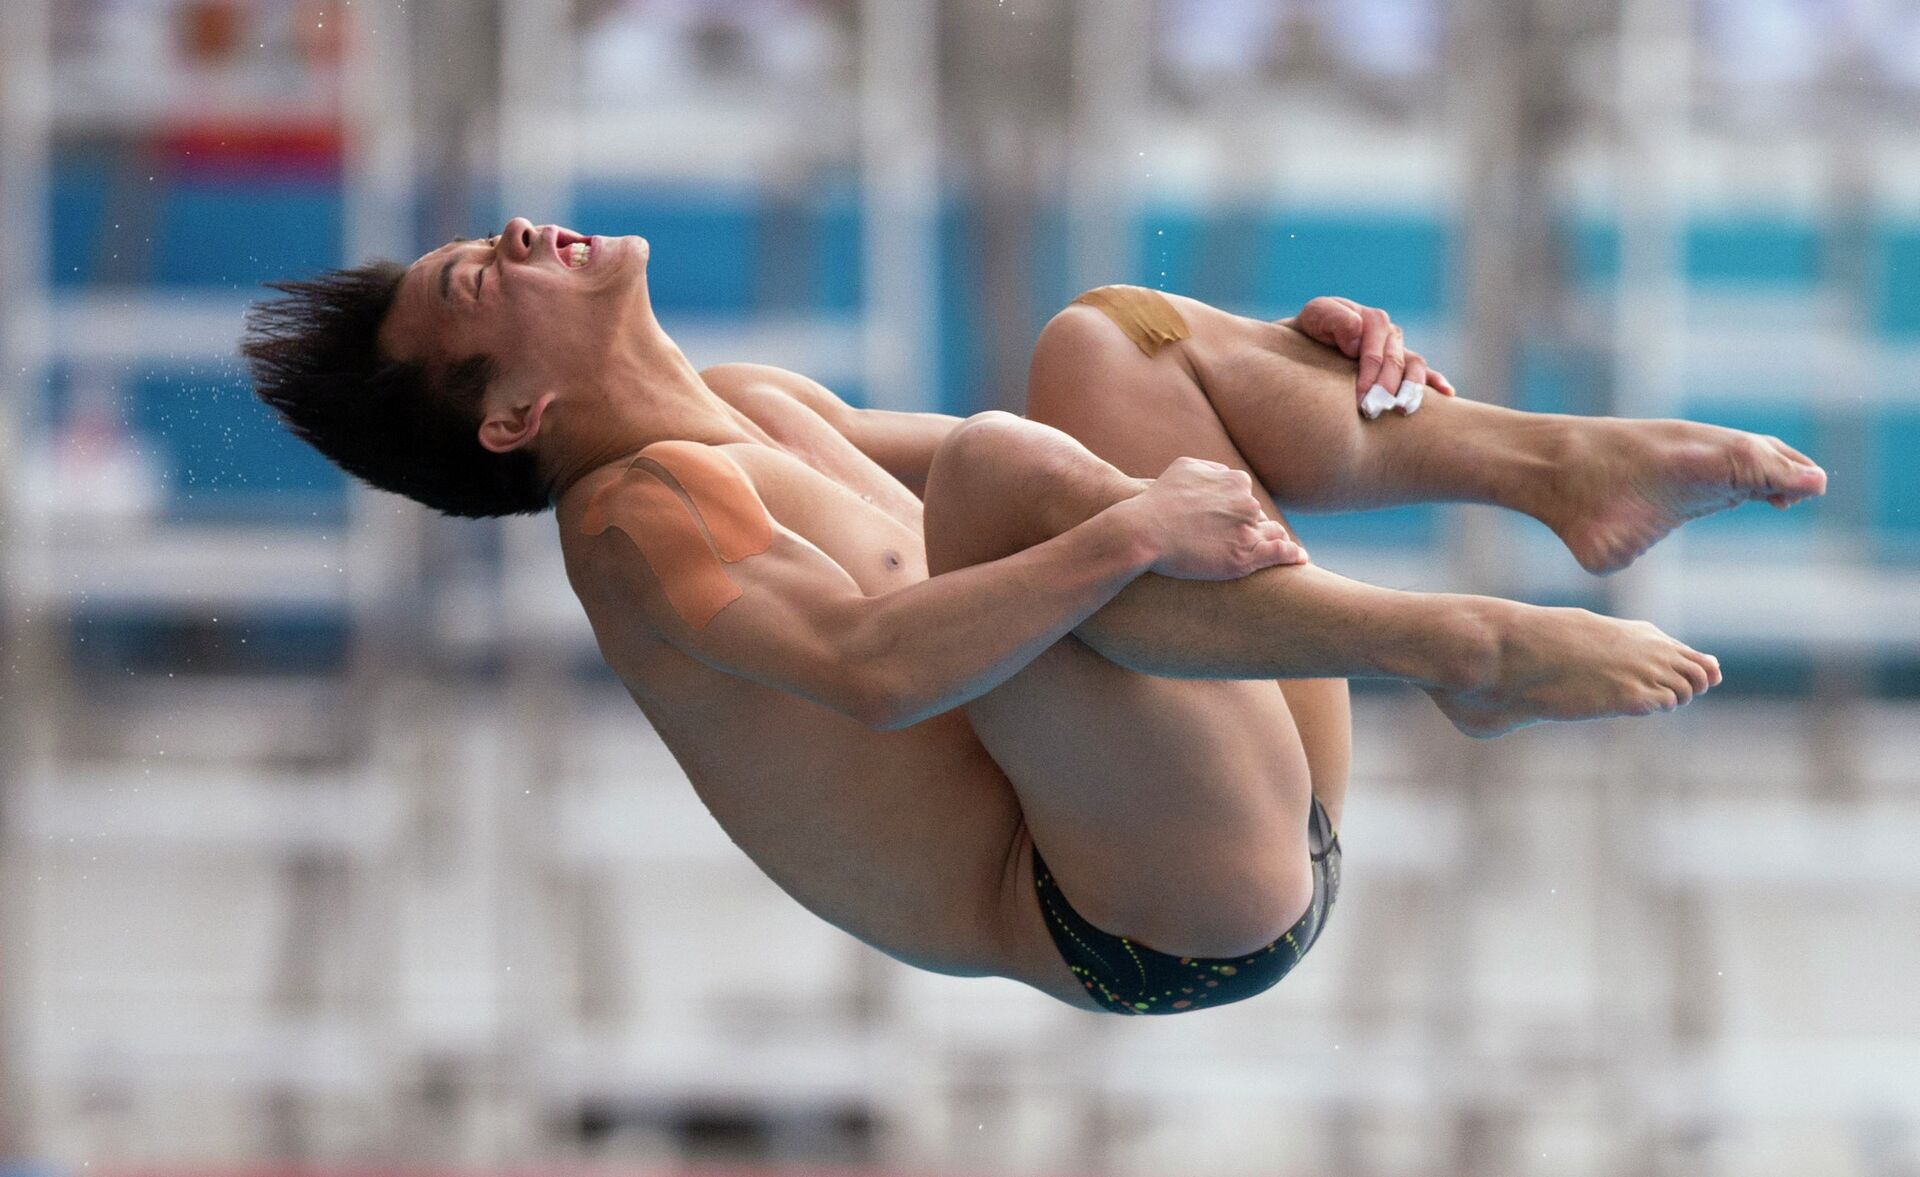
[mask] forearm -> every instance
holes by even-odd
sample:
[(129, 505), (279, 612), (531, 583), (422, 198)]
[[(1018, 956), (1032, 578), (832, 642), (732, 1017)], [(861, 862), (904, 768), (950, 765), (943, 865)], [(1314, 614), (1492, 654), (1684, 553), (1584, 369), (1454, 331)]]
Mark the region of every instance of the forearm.
[(1052, 539), (998, 560), (956, 569), (876, 599), (861, 643), (892, 702), (885, 727), (903, 727), (976, 699), (1008, 679), (1101, 608), (1150, 567), (1155, 556), (1122, 514), (1110, 508)]

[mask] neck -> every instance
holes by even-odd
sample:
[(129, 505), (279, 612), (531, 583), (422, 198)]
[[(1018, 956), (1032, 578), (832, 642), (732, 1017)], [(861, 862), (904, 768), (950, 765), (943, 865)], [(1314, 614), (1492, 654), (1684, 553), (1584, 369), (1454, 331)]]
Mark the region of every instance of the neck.
[(662, 440), (688, 440), (711, 444), (771, 441), (753, 421), (714, 394), (679, 348), (660, 332), (664, 347), (639, 347), (606, 358), (594, 394), (575, 403), (591, 406), (582, 414), (553, 412), (562, 406), (557, 400), (547, 413), (552, 445), (544, 461), (549, 479), (549, 500), (555, 503), (585, 475)]

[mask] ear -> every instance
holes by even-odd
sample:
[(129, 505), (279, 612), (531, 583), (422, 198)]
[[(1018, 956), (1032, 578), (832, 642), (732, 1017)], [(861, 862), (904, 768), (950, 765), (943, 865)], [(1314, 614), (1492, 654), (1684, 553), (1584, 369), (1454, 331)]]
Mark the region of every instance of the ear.
[(479, 427), (478, 440), (483, 447), (491, 452), (504, 454), (517, 449), (532, 441), (539, 431), (545, 410), (558, 393), (547, 392), (529, 404), (518, 404), (506, 409), (489, 411)]

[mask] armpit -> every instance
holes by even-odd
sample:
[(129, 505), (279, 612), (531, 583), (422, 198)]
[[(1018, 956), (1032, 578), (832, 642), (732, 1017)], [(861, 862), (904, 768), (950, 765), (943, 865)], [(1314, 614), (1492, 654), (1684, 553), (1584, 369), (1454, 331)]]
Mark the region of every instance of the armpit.
[[(581, 522), (581, 533), (596, 536), (610, 527), (620, 529), (643, 555), (677, 614), (689, 625), (701, 629), (743, 593), (724, 567), (769, 549), (773, 538), (772, 519), (751, 483), (733, 462), (715, 449), (695, 442), (667, 441), (648, 446), (614, 479), (598, 489), (588, 503)], [(648, 464), (661, 466), (679, 485), (679, 493)]]

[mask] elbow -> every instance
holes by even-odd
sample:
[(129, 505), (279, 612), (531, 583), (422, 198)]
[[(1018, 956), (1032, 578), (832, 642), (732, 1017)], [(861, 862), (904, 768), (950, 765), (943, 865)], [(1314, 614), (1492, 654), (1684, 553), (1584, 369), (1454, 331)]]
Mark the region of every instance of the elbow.
[(884, 675), (870, 671), (860, 675), (859, 680), (847, 694), (841, 710), (864, 726), (877, 731), (896, 731), (912, 725), (924, 717), (921, 707)]
[(896, 731), (918, 723), (938, 710), (915, 681), (915, 675), (904, 667), (899, 659), (870, 649), (866, 656), (849, 658), (845, 664), (850, 670), (843, 683), (844, 712), (869, 728), (880, 731)]
[(907, 638), (898, 614), (875, 609), (839, 648), (844, 706), (840, 709), (874, 731), (895, 731), (910, 727), (948, 709), (955, 699), (951, 684), (941, 682), (942, 676), (926, 664), (926, 643)]
[(833, 661), (837, 668), (834, 709), (873, 730), (892, 731), (909, 726), (913, 719), (904, 677), (896, 668), (899, 664), (896, 632), (877, 611), (867, 610), (835, 646)]
[(890, 707), (868, 715), (861, 721), (871, 730), (882, 732), (895, 732), (910, 726), (917, 721), (917, 717), (904, 708), (898, 707)]

